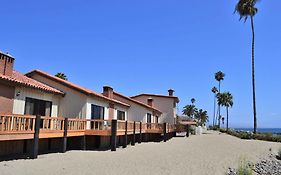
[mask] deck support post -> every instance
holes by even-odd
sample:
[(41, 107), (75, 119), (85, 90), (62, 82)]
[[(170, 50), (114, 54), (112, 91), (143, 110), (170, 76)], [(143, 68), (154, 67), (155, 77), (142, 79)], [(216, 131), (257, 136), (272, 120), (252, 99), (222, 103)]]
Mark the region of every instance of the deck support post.
[(142, 141), (142, 122), (140, 122), (140, 130), (138, 143), (140, 144)]
[(135, 135), (136, 123), (134, 120), (133, 127), (133, 133), (131, 145), (134, 146), (135, 146), (135, 137), (136, 139)]
[(117, 121), (116, 119), (112, 119), (111, 128), (111, 151), (116, 151), (116, 147), (117, 143), (116, 144), (117, 140)]
[(84, 134), (81, 139), (81, 148), (84, 152), (86, 149), (86, 137)]
[(189, 137), (189, 132), (190, 128), (189, 130), (190, 126), (188, 125), (187, 124), (186, 137)]
[(37, 159), (38, 155), (39, 141), (40, 124), (41, 117), (40, 115), (36, 115), (35, 123), (35, 127), (34, 136), (32, 150), (30, 158), (33, 159)]
[(67, 137), (68, 123), (68, 118), (65, 118), (64, 123), (64, 131), (62, 143), (62, 153), (65, 153), (67, 149)]
[(163, 132), (163, 136), (164, 138), (163, 139), (165, 143), (167, 140), (167, 123), (164, 123)]
[(127, 146), (128, 138), (127, 131), (128, 125), (128, 121), (125, 121), (125, 133), (123, 143), (123, 148), (126, 148)]

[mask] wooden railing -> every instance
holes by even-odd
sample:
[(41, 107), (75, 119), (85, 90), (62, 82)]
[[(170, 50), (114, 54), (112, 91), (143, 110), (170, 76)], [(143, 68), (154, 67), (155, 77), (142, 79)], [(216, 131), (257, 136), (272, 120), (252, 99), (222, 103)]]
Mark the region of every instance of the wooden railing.
[[(18, 115), (0, 115), (0, 134), (15, 133), (34, 133), (36, 116)], [(67, 131), (84, 131), (88, 130), (93, 131), (111, 131), (111, 120), (92, 120), (69, 118), (68, 121), (68, 126)], [(64, 126), (65, 118), (61, 117), (41, 117), (40, 122), (40, 128), (41, 132), (58, 131), (64, 131)], [(153, 133), (157, 132), (158, 133), (162, 133), (164, 128), (164, 124), (154, 123), (142, 123), (141, 127), (142, 133), (149, 132)], [(133, 133), (134, 129), (134, 122), (135, 124), (135, 132), (138, 133), (140, 132), (140, 122), (127, 121), (127, 132)], [(117, 120), (117, 131), (125, 131), (125, 127), (126, 121)], [(166, 132), (175, 132), (175, 125), (167, 124), (166, 128)]]
[(110, 130), (111, 128), (111, 120), (86, 120), (87, 124), (87, 125), (86, 129), (93, 130)]
[(0, 133), (18, 132), (34, 132), (35, 122), (35, 116), (30, 116), (12, 115), (1, 115), (0, 118), (0, 124), (1, 130), (0, 128)]

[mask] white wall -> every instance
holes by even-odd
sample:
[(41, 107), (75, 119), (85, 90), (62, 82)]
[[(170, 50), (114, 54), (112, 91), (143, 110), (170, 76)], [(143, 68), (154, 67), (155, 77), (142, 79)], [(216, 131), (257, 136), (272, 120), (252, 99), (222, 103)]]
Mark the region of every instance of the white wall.
[(33, 75), (32, 78), (43, 83), (60, 90), (64, 92), (66, 94), (65, 95), (62, 99), (61, 97), (59, 108), (59, 113), (58, 115), (62, 117), (77, 118), (86, 118), (87, 112), (87, 106), (86, 105), (88, 96), (84, 94), (73, 89), (51, 80), (36, 74), (37, 75)]
[[(50, 93), (48, 93), (38, 90), (29, 88), (21, 87), (16, 87), (15, 90), (14, 102), (13, 111), (14, 114), (19, 114), (23, 115), (24, 114), (25, 106), (25, 101), (26, 97), (28, 97), (42, 100), (51, 101), (52, 103), (51, 117), (57, 117), (58, 115), (58, 109), (60, 98), (63, 96), (59, 95), (55, 95)], [(20, 95), (19, 96), (15, 95), (19, 92)]]
[[(162, 97), (151, 96), (151, 97), (153, 100), (153, 107), (157, 108), (158, 109), (162, 112), (162, 116), (160, 117), (159, 118), (159, 123), (163, 123), (166, 122), (172, 124), (174, 124), (176, 117), (176, 107), (174, 107), (174, 103), (175, 99), (174, 98), (170, 98)], [(144, 103), (146, 103), (148, 98), (150, 98), (150, 96), (139, 96), (135, 98), (134, 99)]]

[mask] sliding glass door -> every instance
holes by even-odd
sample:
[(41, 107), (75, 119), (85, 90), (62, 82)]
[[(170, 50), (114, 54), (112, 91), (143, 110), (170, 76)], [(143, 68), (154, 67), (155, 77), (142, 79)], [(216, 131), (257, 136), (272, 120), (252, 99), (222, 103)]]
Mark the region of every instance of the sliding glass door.
[(24, 114), (27, 115), (35, 115), (46, 116), (50, 117), (51, 116), (52, 102), (48, 101), (41, 100), (33, 98), (26, 97), (25, 104), (25, 109)]

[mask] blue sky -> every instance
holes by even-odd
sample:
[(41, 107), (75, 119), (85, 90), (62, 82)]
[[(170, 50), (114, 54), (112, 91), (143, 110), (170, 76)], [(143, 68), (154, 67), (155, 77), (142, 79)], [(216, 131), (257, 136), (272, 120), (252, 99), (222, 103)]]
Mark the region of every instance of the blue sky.
[[(222, 90), (231, 92), (234, 97), (234, 105), (230, 112), (230, 127), (252, 127), (253, 123), (252, 114), (251, 77), (251, 32), (249, 23), (238, 22), (239, 16), (233, 13), (236, 0), (222, 0), (186, 1), (182, 0), (174, 1), (165, 0), (141, 1), (122, 0), (118, 1), (109, 0), (105, 1), (52, 0), (44, 1), (26, 0), (28, 1), (10, 0), (0, 2), (1, 10), (0, 19), (1, 23), (0, 32), (1, 37), (0, 50), (11, 53), (16, 59), (15, 68), (19, 71), (25, 73), (34, 69), (39, 69), (54, 74), (58, 72), (65, 72), (70, 81), (101, 93), (103, 85), (111, 85), (116, 91), (129, 95), (133, 95), (144, 92), (149, 93), (166, 94), (169, 88), (175, 89), (175, 94), (180, 97), (179, 113), (185, 104), (189, 104), (192, 97), (196, 98), (196, 106), (208, 110), (211, 121), (213, 114), (213, 95), (210, 89), (218, 83), (214, 80), (214, 73), (219, 70), (225, 72), (226, 76), (222, 84)], [(279, 100), (281, 96), (280, 66), (281, 46), (280, 0), (263, 1), (258, 3), (259, 12), (255, 18), (256, 36), (256, 70), (258, 127), (281, 127), (281, 108)], [(223, 116), (226, 110), (222, 109)]]

